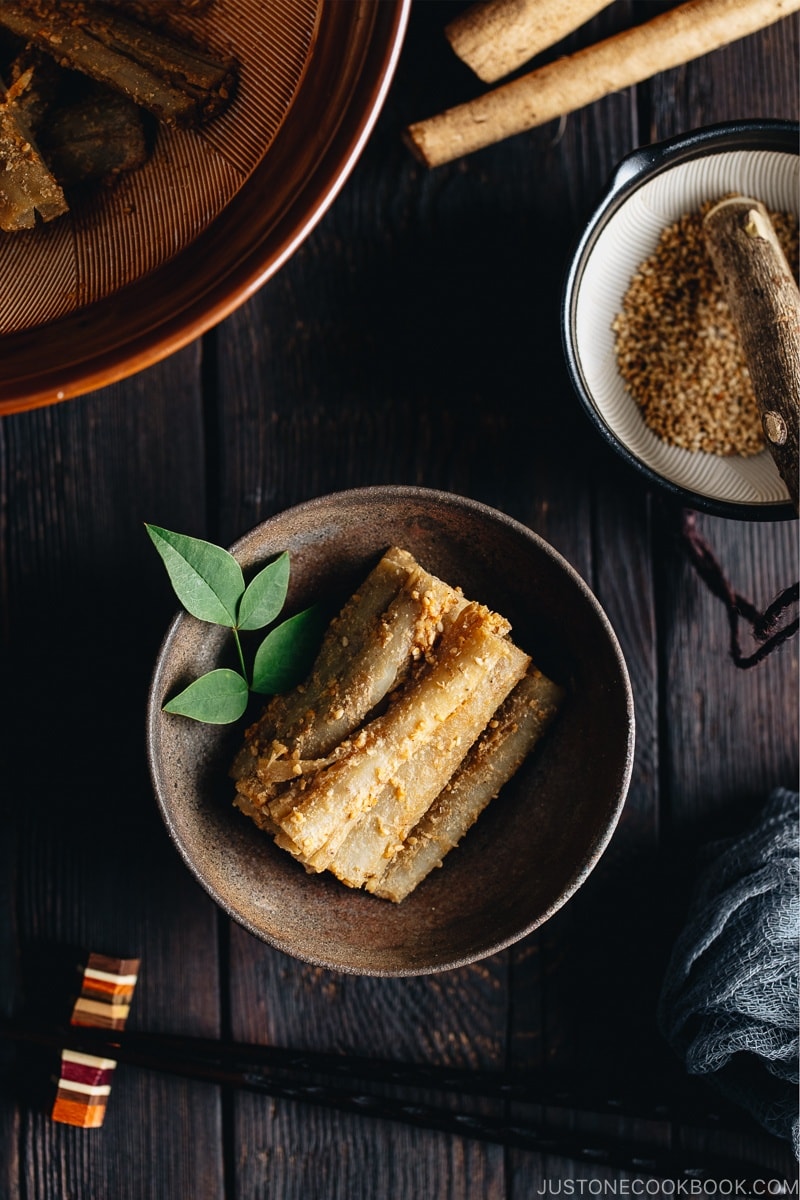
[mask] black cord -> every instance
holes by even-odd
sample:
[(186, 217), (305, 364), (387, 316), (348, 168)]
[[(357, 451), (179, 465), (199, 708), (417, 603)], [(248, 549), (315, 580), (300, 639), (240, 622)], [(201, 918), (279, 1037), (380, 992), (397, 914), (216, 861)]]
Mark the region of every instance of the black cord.
[[(747, 669), (757, 665), (799, 631), (800, 618), (796, 617), (780, 625), (780, 620), (789, 608), (797, 603), (800, 595), (800, 584), (796, 583), (784, 589), (762, 613), (752, 602), (736, 591), (728, 581), (720, 564), (709, 545), (697, 529), (697, 514), (684, 508), (680, 515), (679, 538), (694, 569), (713, 595), (723, 603), (728, 617), (730, 655), (737, 668)], [(751, 654), (743, 653), (740, 637), (740, 622), (743, 620), (749, 623), (754, 639), (761, 643)]]

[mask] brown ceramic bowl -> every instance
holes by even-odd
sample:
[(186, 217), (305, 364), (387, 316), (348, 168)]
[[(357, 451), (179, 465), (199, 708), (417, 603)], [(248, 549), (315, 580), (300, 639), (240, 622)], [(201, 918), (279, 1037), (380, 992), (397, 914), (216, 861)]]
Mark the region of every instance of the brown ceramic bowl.
[(287, 613), (324, 598), (334, 611), (392, 543), (410, 550), (425, 567), (511, 619), (515, 639), (544, 671), (570, 689), (566, 706), (547, 738), (443, 864), (398, 906), (344, 886), (329, 874), (310, 875), (232, 806), (233, 784), (226, 774), (243, 730), (202, 725), (161, 712), (164, 700), (196, 676), (218, 664), (227, 635), (184, 614), (176, 617), (161, 648), (150, 692), (147, 733), (150, 768), (160, 808), (171, 838), (196, 878), (231, 917), (268, 943), (303, 960), (340, 971), (374, 975), (416, 975), (457, 967), (502, 949), (541, 925), (576, 891), (596, 863), (611, 836), (626, 795), (632, 762), (634, 734), (632, 697), (625, 664), (609, 622), (586, 584), (546, 542), (514, 520), (469, 499), (421, 488), (384, 486), (341, 493), (311, 501), (266, 521), (232, 547), (246, 573), (286, 549), (291, 555), (291, 579)]
[(411, 0), (270, 0), (216, 0), (203, 16), (171, 18), (186, 25), (186, 35), (240, 61), (240, 85), (228, 110), (200, 130), (159, 130), (154, 157), (144, 168), (121, 177), (116, 186), (76, 198), (71, 214), (30, 231), (0, 237), (0, 415), (67, 399), (133, 373), (177, 350), (229, 314), (278, 269), (327, 209), (355, 163), (379, 112), (398, 58)]

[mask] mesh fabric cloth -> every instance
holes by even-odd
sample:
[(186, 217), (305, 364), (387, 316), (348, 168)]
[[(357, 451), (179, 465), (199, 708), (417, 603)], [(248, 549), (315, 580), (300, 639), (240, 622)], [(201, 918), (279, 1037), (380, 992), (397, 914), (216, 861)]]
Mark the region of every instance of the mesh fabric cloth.
[(800, 932), (800, 899), (798, 893), (798, 794), (780, 788), (770, 795), (756, 823), (743, 836), (709, 846), (685, 926), (673, 949), (660, 997), (659, 1022), (663, 1034), (693, 1075), (703, 1075), (730, 1098), (744, 1107), (770, 1132), (793, 1141), (795, 1154), (800, 1158), (800, 1131), (798, 1124), (798, 940)]

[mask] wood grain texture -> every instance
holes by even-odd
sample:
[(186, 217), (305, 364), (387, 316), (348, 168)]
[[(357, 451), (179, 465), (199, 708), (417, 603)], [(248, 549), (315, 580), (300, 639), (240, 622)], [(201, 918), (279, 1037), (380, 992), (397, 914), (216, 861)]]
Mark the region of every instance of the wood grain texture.
[[(9, 593), (5, 598), (10, 630), (3, 649), (6, 678), (29, 681), (25, 702), (7, 695), (6, 729), (14, 749), (6, 766), (6, 812), (18, 843), (14, 911), (3, 916), (15, 926), (18, 962), (16, 1007), (51, 1020), (68, 1019), (77, 979), (74, 970), (87, 950), (142, 957), (143, 968), (129, 1024), (173, 1030), (176, 1023), (210, 1035), (218, 1030), (215, 909), (179, 867), (156, 816), (142, 755), (141, 718), (152, 660), (174, 605), (141, 525), (146, 518), (202, 532), (204, 490), (198, 346), (132, 381), (68, 405), (9, 418), (5, 423), (3, 476), (7, 537), (4, 547)], [(102, 1133), (52, 1125), (44, 1103), (50, 1066), (44, 1056), (25, 1055), (17, 1069), (24, 1077), (17, 1128), (10, 1133), (20, 1146), (18, 1186), (23, 1196), (133, 1196), (129, 1163), (152, 1163), (153, 1195), (193, 1194), (211, 1200), (221, 1194), (220, 1112), (217, 1091), (118, 1070)]]
[[(682, 921), (697, 869), (699, 851), (706, 843), (739, 831), (757, 812), (759, 804), (773, 786), (796, 786), (798, 771), (796, 639), (752, 670), (737, 670), (729, 656), (727, 616), (721, 603), (712, 597), (689, 566), (675, 532), (678, 518), (673, 506), (662, 503), (656, 523), (655, 568), (661, 664), (659, 685), (662, 800), (661, 876), (665, 955)], [(649, 83), (650, 129), (660, 138), (689, 127), (743, 116), (741, 90), (736, 82), (745, 70), (748, 81), (747, 116), (797, 118), (798, 25), (795, 18), (713, 54), (707, 60), (657, 78)], [(741, 523), (702, 516), (697, 525), (734, 587), (761, 609), (798, 577), (797, 524)], [(756, 1134), (737, 1143), (736, 1152), (794, 1177), (796, 1169), (779, 1143)], [(678, 1132), (676, 1144), (706, 1149), (716, 1144), (713, 1137)], [(750, 651), (757, 646), (743, 633), (743, 647)]]
[[(231, 941), (231, 1015), (235, 1037), (272, 1044), (463, 1066), (499, 1067), (506, 1002), (502, 964), (495, 959), (437, 977), (397, 980), (357, 978), (294, 962), (279, 953), (253, 943), (253, 939), (234, 928)], [(502, 1150), (375, 1120), (364, 1120), (249, 1095), (235, 1098), (236, 1190), (241, 1196), (305, 1195), (343, 1198), (388, 1195), (433, 1195), (458, 1198), (479, 1194), (492, 1198), (505, 1196)], [(477, 1109), (501, 1115), (502, 1106), (489, 1104)]]
[[(655, 1088), (681, 1074), (655, 1029), (655, 1003), (672, 939), (682, 920), (701, 842), (737, 828), (768, 788), (797, 780), (797, 641), (747, 673), (730, 663), (724, 610), (700, 584), (675, 536), (676, 514), (600, 442), (572, 396), (560, 347), (558, 300), (568, 252), (616, 162), (634, 146), (709, 122), (743, 116), (796, 116), (797, 21), (788, 22), (545, 127), (429, 173), (414, 162), (399, 140), (406, 123), (481, 90), (441, 35), (462, 1), (416, 4), (399, 70), (375, 132), (336, 204), (282, 271), (214, 333), (157, 368), (96, 395), (0, 422), (0, 577), (8, 743), (0, 861), (0, 938), (2, 1011), (45, 1011), (30, 1005), (45, 966), (56, 963), (63, 992), (80, 947), (143, 957), (130, 1028), (214, 1034), (281, 1045), (474, 1067), (565, 1071), (597, 1090), (625, 1080)], [(630, 793), (617, 832), (595, 871), (570, 904), (514, 949), (459, 971), (416, 979), (362, 979), (309, 967), (265, 946), (218, 913), (171, 848), (155, 810), (144, 763), (142, 717), (150, 667), (176, 602), (142, 529), (143, 520), (226, 543), (284, 507), (336, 489), (386, 482), (416, 483), (469, 495), (503, 510), (547, 538), (588, 581), (611, 618), (628, 662), (636, 705), (637, 747)], [(556, 1181), (624, 1178), (624, 1174), (375, 1121), (118, 1068), (101, 1140), (50, 1125), (30, 1081), (47, 1079), (47, 1063), (26, 1057), (27, 1077), (2, 1057), (0, 1061), (0, 1200), (143, 1200), (189, 1196), (202, 1200), (373, 1200), (408, 1196), (455, 1200), (519, 1200)], [(762, 607), (798, 575), (796, 524), (698, 522), (736, 588)], [(792, 1175), (790, 1152), (765, 1136), (697, 1141), (667, 1125), (521, 1109), (511, 1112), (583, 1132), (726, 1149)], [(570, 40), (569, 50), (652, 15), (654, 4), (619, 0)], [(56, 988), (44, 995), (52, 1018)]]
[[(637, 484), (601, 446), (580, 426), (563, 431), (576, 452), (575, 461), (545, 463), (527, 481), (530, 495), (524, 519), (555, 545), (592, 585), (614, 625), (631, 671), (637, 719), (637, 750), (629, 798), (611, 846), (582, 891), (535, 936), (511, 951), (514, 984), (510, 1050), (515, 1065), (614, 1081), (625, 1077), (629, 1063), (620, 1063), (620, 1047), (627, 1046), (631, 1058), (652, 1043), (653, 1030), (647, 998), (654, 991), (651, 977), (646, 993), (630, 988), (630, 938), (647, 939), (651, 914), (644, 909), (631, 912), (630, 890), (645, 893), (652, 875), (658, 836), (656, 645), (653, 586), (649, 572), (651, 533), (647, 506), (637, 501)], [(636, 141), (636, 108), (621, 94), (568, 118), (548, 171), (548, 191), (553, 209), (568, 212), (577, 227), (586, 216), (623, 151), (619, 139)], [(548, 1180), (613, 1177), (613, 1173), (524, 1154), (510, 1155), (511, 1195), (534, 1195)], [(631, 6), (614, 6), (571, 40), (570, 49), (607, 35), (632, 18)], [(571, 398), (557, 363), (551, 369), (552, 409), (560, 415), (571, 410)], [(609, 1126), (586, 1118), (578, 1125), (589, 1137)], [(560, 430), (558, 424), (531, 439), (544, 448)], [(545, 1115), (551, 1124), (563, 1123), (564, 1115), (553, 1111)], [(618, 1128), (624, 1138), (632, 1134), (624, 1125)], [(561, 251), (566, 262), (568, 238)]]
[[(337, 205), (280, 276), (219, 331), (217, 367), (227, 416), (221, 434), (220, 505), (226, 537), (279, 509), (322, 492), (386, 481), (415, 482), (497, 500), (484, 476), (488, 446), (504, 446), (510, 418), (485, 406), (479, 381), (463, 388), (463, 373), (452, 369), (460, 346), (486, 323), (485, 313), (451, 309), (454, 270), (474, 296), (474, 272), (493, 275), (492, 253), (502, 253), (490, 192), (474, 177), (467, 180), (468, 194), (482, 206), (464, 220), (439, 188), (431, 188), (399, 144), (400, 107), (393, 92), (375, 135), (347, 189), (347, 203)], [(294, 963), (233, 930), (230, 1010), (233, 1031), (282, 1044), (495, 1067), (503, 1065), (506, 1003), (506, 964), (501, 958), (444, 976), (409, 980), (372, 980), (338, 976)], [(503, 1151), (396, 1126), (243, 1097), (235, 1102), (236, 1189), (241, 1195), (376, 1196), (388, 1195), (505, 1196)], [(514, 372), (503, 351), (523, 352), (509, 340), (480, 370)], [(464, 236), (482, 248), (478, 264), (462, 264), (458, 245)], [(419, 14), (429, 38), (437, 16), (426, 9)], [(404, 78), (402, 65), (397, 88), (413, 85), (413, 66)], [(424, 276), (435, 280), (430, 295), (422, 284)]]
[[(689, 566), (678, 558), (666, 584), (670, 625), (665, 631), (666, 669), (670, 683), (666, 696), (665, 735), (661, 744), (669, 773), (669, 823), (675, 835), (682, 840), (724, 829), (753, 809), (755, 802), (774, 786), (793, 786), (797, 777), (796, 740), (797, 642), (792, 640), (754, 669), (738, 670), (728, 656), (728, 626), (724, 607), (705, 590)], [(771, 526), (743, 524), (705, 517), (698, 526), (735, 588), (762, 609), (796, 578), (797, 569), (795, 523)]]
[[(790, 17), (741, 41), (719, 49), (702, 60), (661, 74), (642, 86), (649, 112), (650, 140), (658, 140), (697, 127), (721, 121), (763, 117), (798, 120), (798, 35), (797, 17)], [(747, 79), (747, 95), (744, 103), (741, 86), (742, 79)], [(685, 115), (690, 114), (691, 124), (687, 125)]]

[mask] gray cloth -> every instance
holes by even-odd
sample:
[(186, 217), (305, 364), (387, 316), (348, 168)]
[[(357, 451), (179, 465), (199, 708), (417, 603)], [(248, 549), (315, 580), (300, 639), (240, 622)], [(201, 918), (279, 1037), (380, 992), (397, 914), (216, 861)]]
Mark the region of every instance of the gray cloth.
[(798, 794), (780, 788), (771, 794), (755, 825), (741, 837), (709, 846), (686, 924), (673, 949), (659, 1002), (659, 1023), (662, 1033), (693, 1075), (703, 1075), (730, 1098), (748, 1110), (768, 1131), (793, 1141), (795, 1153), (800, 1159), (800, 1131), (798, 1120), (798, 941), (800, 933), (800, 902), (798, 894)]

